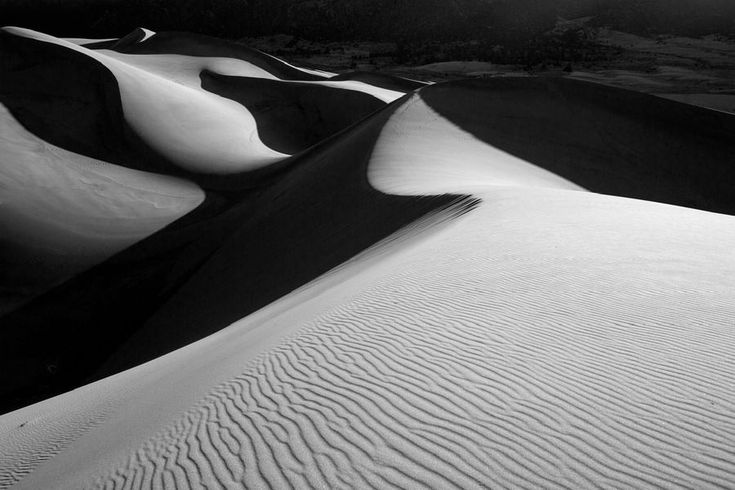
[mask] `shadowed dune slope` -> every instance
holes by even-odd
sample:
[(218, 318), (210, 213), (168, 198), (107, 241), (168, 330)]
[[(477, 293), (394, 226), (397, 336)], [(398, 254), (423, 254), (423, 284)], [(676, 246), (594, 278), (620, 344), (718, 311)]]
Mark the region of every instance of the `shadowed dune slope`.
[(735, 215), (735, 160), (735, 117), (653, 96), (611, 87), (561, 78), (498, 78), (486, 80), (467, 80), (433, 85), (420, 90), (421, 97), (432, 109), (464, 130), (497, 148), (550, 171), (591, 191), (648, 200)]
[(366, 93), (312, 84), (293, 82), (284, 83), (280, 81), (246, 77), (230, 77), (206, 71), (201, 76), (203, 88), (219, 95), (236, 101), (244, 105), (254, 116), (258, 125), (259, 135), (265, 144), (279, 152), (295, 154), (357, 122), (373, 112), (385, 106), (385, 103)]
[(45, 142), (27, 132), (0, 103), (0, 245), (0, 316), (16, 300), (26, 299), (53, 286), (144, 238), (195, 208), (204, 200), (204, 192), (192, 183), (177, 178), (129, 169), (67, 151)]
[(82, 155), (141, 170), (157, 170), (161, 164), (160, 159), (137, 138), (124, 121), (117, 82), (111, 72), (85, 55), (60, 46), (17, 36), (5, 31), (0, 31), (0, 100), (26, 129), (47, 142)]
[(397, 103), (296, 157), (278, 181), (254, 193), (232, 195), (228, 204), (209, 201), (181, 221), (3, 318), (0, 341), (6, 351), (0, 358), (3, 390), (0, 399), (13, 401), (5, 409), (81, 385), (129, 337), (134, 335), (101, 373), (110, 374), (143, 362), (211, 334), (322, 274), (424, 214), (454, 202), (458, 196), (416, 197), (389, 196), (373, 189), (367, 182), (366, 170), (371, 151), (386, 120), (401, 103)]

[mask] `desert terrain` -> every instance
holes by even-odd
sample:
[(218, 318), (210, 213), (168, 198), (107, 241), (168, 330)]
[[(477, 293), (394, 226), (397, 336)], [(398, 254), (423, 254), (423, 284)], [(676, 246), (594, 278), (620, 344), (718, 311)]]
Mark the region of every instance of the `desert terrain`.
[(366, 70), (267, 52), (264, 46), (198, 34), (138, 28), (121, 37), (67, 38), (11, 25), (0, 30), (0, 442), (0, 488), (729, 488), (735, 485), (735, 329), (735, 193), (732, 41), (712, 38), (650, 39), (610, 30), (595, 31), (596, 41), (629, 54), (610, 66), (528, 67), (464, 60)]

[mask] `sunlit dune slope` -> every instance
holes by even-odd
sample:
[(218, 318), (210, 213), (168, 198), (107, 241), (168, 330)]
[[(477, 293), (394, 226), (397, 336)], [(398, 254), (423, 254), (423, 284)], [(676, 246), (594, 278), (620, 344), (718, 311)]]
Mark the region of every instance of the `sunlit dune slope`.
[[(392, 89), (353, 80), (331, 81), (322, 76), (311, 75), (267, 55), (233, 43), (219, 42), (207, 49), (205, 39), (198, 43), (185, 34), (161, 33), (140, 30), (113, 43), (81, 45), (25, 29), (5, 28), (0, 34), (3, 79), (0, 85), (2, 101), (22, 124), (47, 141), (85, 155), (133, 168), (180, 175), (192, 178), (205, 187), (238, 187), (232, 181), (251, 181), (280, 167), (289, 154), (282, 153), (264, 143), (259, 134), (259, 127), (268, 128), (273, 115), (287, 125), (282, 132), (308, 133), (317, 119), (322, 128), (309, 137), (296, 137), (297, 143), (283, 145), (278, 138), (270, 137), (273, 146), (297, 152), (342, 129), (404, 94), (397, 86)], [(223, 97), (203, 88), (201, 78), (208, 74), (252, 79), (253, 85), (238, 85), (227, 89), (229, 97)], [(275, 107), (273, 100), (264, 100), (260, 85), (268, 85), (272, 91), (282, 92)], [(298, 92), (317, 94), (335, 93), (330, 97), (310, 97), (308, 107), (300, 107)], [(276, 114), (283, 105), (290, 105), (285, 114)], [(334, 107), (338, 100), (345, 104), (338, 112)], [(305, 81), (291, 82), (297, 74)]]
[(5, 27), (4, 34), (18, 37), (42, 50), (48, 48), (37, 43), (49, 44), (52, 48), (69, 50), (75, 54), (88, 57), (90, 63), (97, 63), (112, 73), (119, 89), (123, 116), (132, 131), (153, 150), (175, 164), (189, 171), (203, 173), (236, 173), (265, 166), (285, 157), (264, 145), (259, 139), (255, 122), (251, 114), (239, 104), (191, 87), (96, 51), (87, 49), (34, 31)]
[(663, 205), (564, 190), (493, 187), (482, 193), (483, 205), (459, 219), (399, 242), (392, 242), (211, 337), (142, 366), (0, 419), (7, 457), (3, 475), (8, 483), (36, 467), (22, 482), (30, 486), (95, 487), (298, 486), (479, 488), (483, 486), (532, 487), (677, 486), (711, 488), (732, 484), (733, 403), (729, 382), (734, 374), (731, 290), (734, 265), (729, 248), (735, 236), (731, 217)]
[[(116, 178), (101, 195), (119, 197), (125, 183), (168, 194), (171, 209), (149, 213), (138, 197), (120, 201), (103, 233), (128, 233), (115, 213), (134, 208), (133, 229), (183, 216), (0, 318), (0, 408), (13, 411), (0, 416), (0, 488), (592, 488), (727, 488), (735, 486), (735, 395), (735, 301), (735, 225), (733, 116), (647, 95), (566, 79), (506, 78), (421, 85), (384, 76), (314, 74), (232, 43), (178, 33), (136, 31), (122, 39), (95, 43), (96, 51), (13, 28), (2, 33), (0, 49), (13, 54), (0, 67), (10, 81), (0, 84), (0, 100), (10, 110), (2, 126), (14, 128), (12, 174), (0, 172), (2, 191), (11, 184), (15, 208), (27, 213), (36, 205), (50, 210), (55, 194), (85, 212), (77, 221), (89, 231), (100, 182), (80, 179)], [(217, 120), (238, 155), (217, 146), (206, 115), (184, 108), (174, 118), (135, 122), (125, 97), (151, 110), (179, 97), (159, 88), (166, 82), (179, 94), (195, 92), (204, 112), (227, 106), (239, 116)], [(134, 160), (161, 173), (142, 182), (143, 173), (102, 163)], [(21, 192), (40, 167), (52, 194)], [(72, 108), (84, 109), (80, 124), (53, 133)], [(65, 82), (57, 89), (35, 76), (55, 69)], [(262, 166), (251, 158), (263, 149), (281, 156)], [(187, 149), (167, 147), (186, 136)], [(247, 162), (246, 170), (223, 171)]]

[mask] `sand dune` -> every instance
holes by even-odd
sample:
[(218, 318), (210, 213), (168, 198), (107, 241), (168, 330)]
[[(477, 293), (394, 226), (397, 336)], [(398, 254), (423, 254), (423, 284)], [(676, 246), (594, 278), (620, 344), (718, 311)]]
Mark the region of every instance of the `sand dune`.
[[(0, 67), (11, 81), (0, 85), (0, 99), (9, 106), (1, 122), (10, 163), (0, 174), (0, 184), (19, 216), (10, 231), (32, 230), (41, 239), (109, 247), (115, 236), (130, 246), (0, 318), (0, 408), (17, 409), (0, 417), (0, 488), (727, 488), (734, 485), (735, 341), (732, 292), (735, 288), (732, 116), (655, 97), (568, 79), (504, 78), (423, 85), (383, 75), (332, 75), (306, 71), (235, 43), (186, 34), (137, 32), (91, 49), (29, 31), (10, 29), (0, 39), (11, 60)], [(58, 91), (33, 76), (54, 69), (75, 88)], [(76, 128), (55, 128), (69, 107), (87, 107)], [(134, 168), (136, 155), (159, 176), (103, 163), (123, 161)], [(33, 55), (37, 68), (24, 73), (19, 60)], [(111, 156), (93, 161), (89, 153)]]
[(730, 115), (665, 100), (640, 93), (562, 78), (525, 78), (474, 79), (433, 85), (421, 90), (421, 97), (434, 111), (476, 137), (499, 149), (549, 171), (591, 191), (660, 202), (731, 214), (735, 214), (735, 200), (730, 185), (735, 179), (732, 157), (735, 152), (735, 141), (729, 135), (735, 133), (735, 119)]
[[(16, 425), (29, 416), (37, 424), (54, 424), (61, 407), (75, 405), (103, 418), (23, 482), (31, 487), (54, 481), (63, 487), (244, 486), (461, 487), (675, 486), (705, 488), (732, 484), (731, 437), (735, 430), (729, 386), (732, 375), (732, 263), (727, 261), (733, 230), (730, 217), (585, 193), (537, 189), (521, 195), (516, 189), (494, 188), (483, 195), (484, 205), (451, 224), (350, 264), (333, 275), (200, 342), (144, 366), (2, 419), (5, 433), (24, 434)], [(92, 423), (82, 421), (64, 426), (74, 435)], [(221, 380), (195, 404), (189, 392), (198, 392)], [(31, 449), (43, 455), (52, 449), (39, 439)], [(78, 473), (67, 471), (72, 461), (85, 461)], [(109, 437), (123, 437), (113, 448)], [(692, 259), (693, 247), (702, 252)]]
[(373, 151), (368, 177), (372, 185), (386, 193), (407, 195), (455, 193), (472, 193), (474, 189), (492, 185), (581, 189), (580, 187), (545, 170), (502, 151), (470, 134), (432, 110), (424, 101), (420, 93), (414, 95), (398, 109), (385, 126)]
[(5, 32), (30, 39), (53, 44), (80, 52), (103, 65), (112, 72), (118, 82), (125, 118), (139, 137), (155, 150), (185, 169), (197, 172), (214, 173), (234, 173), (267, 165), (286, 156), (268, 148), (259, 141), (255, 122), (250, 113), (243, 107), (230, 101), (184, 85), (93, 50), (89, 50), (47, 35), (17, 28), (5, 28)]
[[(132, 170), (82, 156), (46, 143), (27, 131), (0, 104), (0, 123), (3, 129), (0, 139), (0, 179), (0, 248), (3, 252), (0, 258), (0, 284), (3, 300), (13, 298), (24, 299), (43, 291), (109, 257), (169, 224), (198, 206), (204, 200), (204, 193), (194, 184), (176, 178)], [(0, 308), (1, 313), (8, 305), (4, 303)]]

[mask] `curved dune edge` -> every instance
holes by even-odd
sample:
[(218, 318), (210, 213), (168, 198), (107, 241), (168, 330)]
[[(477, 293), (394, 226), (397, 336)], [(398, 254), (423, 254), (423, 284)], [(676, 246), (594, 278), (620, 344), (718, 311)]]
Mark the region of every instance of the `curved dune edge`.
[(420, 92), (413, 95), (394, 113), (386, 124), (373, 150), (368, 170), (368, 179), (374, 187), (385, 193), (404, 195), (424, 195), (462, 192), (469, 194), (488, 185), (531, 187), (545, 187), (576, 190), (583, 190), (579, 186), (550, 172), (495, 148), (463, 130), (434, 111), (424, 102)]
[(210, 71), (233, 76), (253, 76), (280, 80), (286, 83), (291, 82), (308, 83), (361, 92), (371, 95), (388, 104), (424, 84), (386, 75), (356, 73), (339, 76), (333, 73), (297, 67), (271, 55), (240, 44), (206, 36), (177, 32), (164, 32), (149, 36), (143, 42), (127, 43), (116, 46), (104, 46), (123, 55), (128, 55), (129, 60), (144, 60), (151, 55), (163, 58), (170, 57), (181, 57), (198, 59), (217, 58), (226, 58), (233, 64), (238, 60), (249, 65), (254, 69), (252, 75), (223, 72), (219, 72), (216, 68), (205, 67)]
[(387, 195), (372, 188), (365, 177), (369, 156), (384, 124), (397, 105), (392, 105), (291, 159), (279, 177), (254, 193), (240, 190), (225, 195), (209, 194), (206, 203), (182, 220), (47, 293), (3, 318), (4, 326), (0, 331), (0, 345), (14, 345), (13, 350), (0, 358), (0, 407), (11, 409), (73, 389), (90, 380), (121, 371), (208, 336), (321, 275), (375, 243), (435, 209), (455, 201), (459, 196), (408, 197)]
[[(608, 113), (584, 92), (571, 97), (568, 85), (470, 81), (433, 86), (394, 104), (293, 158), (280, 176), (254, 194), (232, 193), (182, 226), (141, 243), (47, 295), (0, 330), (0, 339), (22, 340), (13, 354), (38, 372), (61, 351), (81, 371), (106, 360), (102, 373), (153, 360), (111, 377), (0, 417), (0, 489), (18, 483), (29, 488), (264, 487), (420, 487), (447, 488), (734, 487), (735, 400), (730, 389), (735, 372), (733, 216), (584, 192), (549, 169), (572, 178), (575, 158), (600, 155), (575, 144), (576, 131)], [(625, 181), (623, 193), (665, 181), (672, 196), (689, 194), (688, 180), (721, 178), (720, 191), (731, 181), (721, 158), (733, 145), (725, 136), (729, 118), (604, 88), (597, 92), (630, 138), (641, 125), (666, 126), (653, 167), (675, 161), (674, 171), (652, 176), (624, 166), (627, 161), (647, 163), (633, 152), (590, 161)], [(548, 109), (561, 100), (584, 115), (571, 123)], [(25, 383), (75, 383), (34, 371)], [(599, 151), (630, 149), (629, 140), (604, 139)], [(101, 360), (74, 341), (92, 334)], [(526, 121), (532, 132), (496, 123), (509, 116)], [(569, 167), (541, 157), (548, 148), (559, 149)], [(666, 146), (678, 140), (691, 147), (682, 159)], [(714, 192), (713, 209), (729, 209), (722, 193)], [(476, 89), (487, 98), (467, 109)], [(712, 167), (691, 159), (693, 147)], [(579, 179), (605, 183), (604, 177), (586, 174)], [(655, 106), (654, 119), (635, 117)], [(9, 380), (18, 369), (0, 369)], [(449, 153), (458, 163), (447, 169)], [(470, 191), (474, 197), (447, 194)]]
[(381, 108), (385, 107), (385, 103), (373, 96), (359, 91), (340, 89), (311, 82), (282, 81), (248, 77), (230, 76), (206, 71), (201, 74), (201, 85), (203, 89), (241, 103), (252, 113), (258, 124), (260, 137), (265, 144), (278, 151), (294, 154), (299, 153), (358, 122)]
[(671, 101), (656, 96), (565, 78), (503, 77), (487, 79), (470, 79), (431, 85), (420, 90), (421, 97), (432, 110), (470, 134), (496, 148), (571, 181), (590, 191), (658, 202), (735, 215), (735, 195), (732, 191), (735, 174), (732, 157), (735, 152), (735, 119), (730, 115)]
[(200, 90), (196, 90), (102, 54), (47, 35), (25, 29), (7, 27), (2, 30), (14, 35), (61, 46), (86, 55), (102, 64), (112, 72), (118, 82), (125, 118), (138, 136), (152, 148), (187, 170), (215, 174), (242, 172), (267, 166), (287, 157), (268, 148), (258, 139), (256, 122), (246, 108), (231, 101)]
[[(675, 485), (702, 488), (734, 484), (735, 464), (728, 456), (735, 427), (729, 385), (735, 370), (735, 336), (730, 329), (735, 313), (730, 297), (735, 269), (729, 245), (735, 238), (731, 217), (640, 201), (552, 189), (517, 189), (497, 187), (482, 194), (484, 205), (422, 237), (348, 265), (334, 275), (276, 303), (206, 339), (132, 370), (0, 418), (0, 433), (12, 434), (13, 448), (46, 454), (53, 445), (27, 434), (66, 415), (105, 409), (105, 421), (93, 425), (22, 480), (24, 485), (136, 487), (162, 483), (184, 488), (198, 485), (404, 487), (414, 485), (449, 488), (493, 485), (507, 488), (621, 485), (630, 488)], [(65, 427), (69, 434), (79, 430), (80, 422)]]
[(204, 199), (204, 192), (196, 185), (181, 179), (128, 169), (63, 150), (32, 135), (17, 122), (5, 107), (0, 104), (0, 125), (3, 129), (0, 139), (0, 247), (3, 251), (0, 261), (0, 289), (5, 294), (34, 295), (96, 264), (148, 236), (196, 208)]
[(312, 85), (322, 86), (368, 94), (385, 103), (389, 103), (403, 96), (408, 90), (404, 91), (401, 87), (386, 88), (369, 84), (359, 80), (320, 80), (316, 81), (282, 80), (270, 72), (249, 62), (234, 58), (194, 56), (175, 54), (128, 54), (106, 49), (97, 49), (96, 52), (183, 85), (187, 87), (196, 89), (200, 88), (199, 77), (203, 70), (226, 76), (255, 78), (269, 80), (277, 80), (285, 84)]

